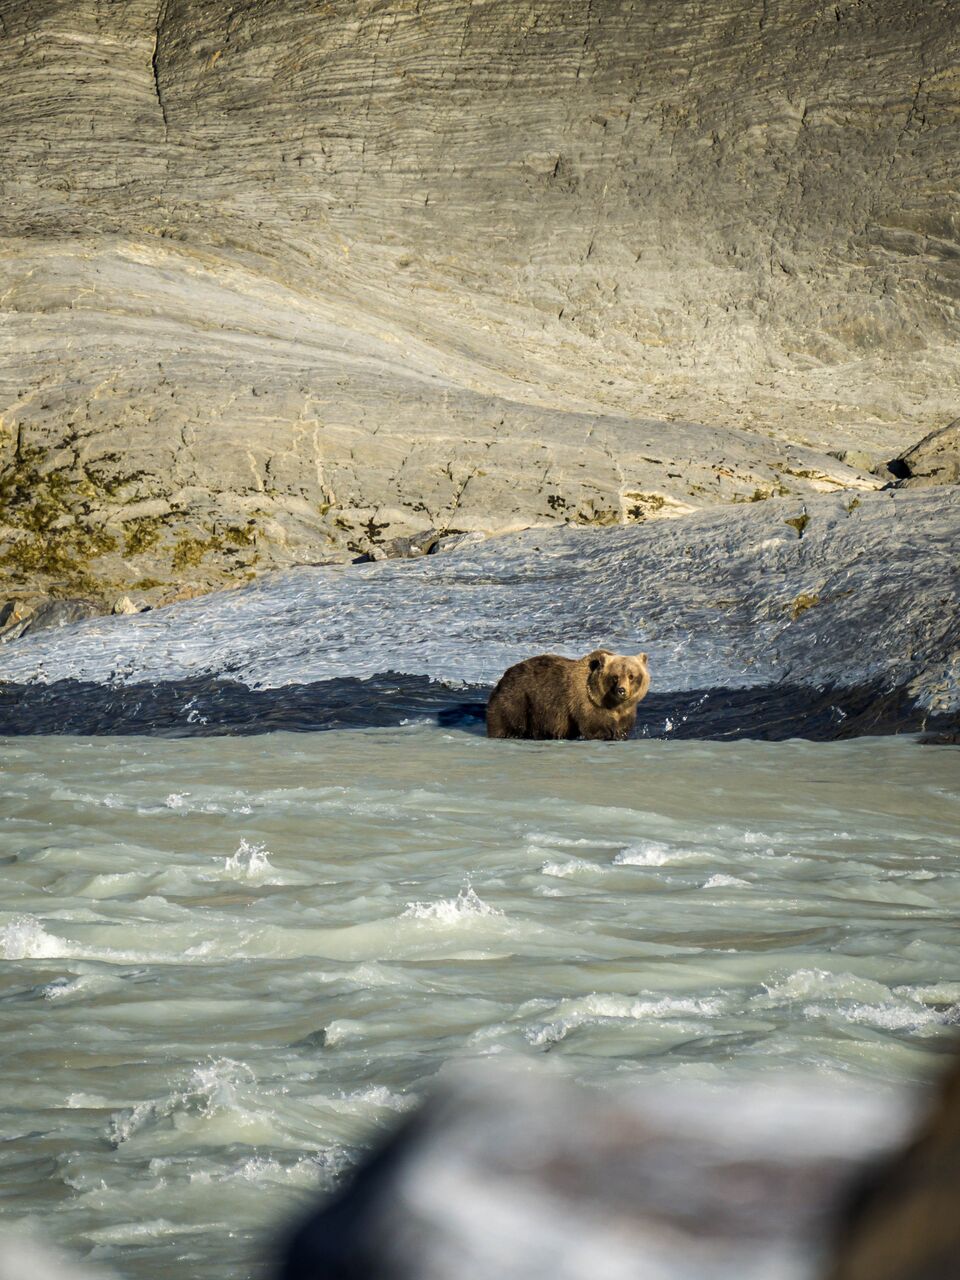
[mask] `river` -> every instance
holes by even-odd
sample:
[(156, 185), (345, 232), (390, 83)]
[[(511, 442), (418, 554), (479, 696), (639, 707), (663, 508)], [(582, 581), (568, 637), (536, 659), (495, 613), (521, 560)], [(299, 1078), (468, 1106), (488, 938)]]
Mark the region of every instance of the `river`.
[(834, 1082), (872, 1095), (924, 1079), (952, 1045), (960, 1004), (960, 773), (956, 751), (903, 736), (831, 742), (502, 743), (427, 719), (393, 727), (197, 738), (29, 736), (4, 739), (0, 844), (5, 890), (0, 917), (0, 1027), (4, 1064), (0, 1214), (135, 1278), (175, 1274), (224, 1280), (252, 1275), (273, 1229), (317, 1189), (330, 1188), (451, 1062), (507, 1055), (605, 1089), (657, 1078), (686, 1084), (797, 1078), (812, 1092)]

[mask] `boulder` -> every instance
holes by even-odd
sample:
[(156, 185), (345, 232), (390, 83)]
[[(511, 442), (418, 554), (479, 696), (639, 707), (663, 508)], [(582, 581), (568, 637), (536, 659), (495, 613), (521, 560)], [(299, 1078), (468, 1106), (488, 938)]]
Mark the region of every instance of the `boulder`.
[(684, 1089), (656, 1082), (611, 1096), (578, 1090), (544, 1069), (511, 1072), (488, 1068), (447, 1076), (422, 1108), (357, 1170), (340, 1194), (321, 1206), (294, 1232), (285, 1249), (277, 1280), (600, 1280), (686, 1280), (709, 1276), (711, 1280), (815, 1280), (819, 1245), (853, 1176), (886, 1135), (902, 1132), (903, 1117), (886, 1100), (831, 1086), (805, 1091), (794, 1082), (771, 1082), (760, 1091), (741, 1088)]
[(99, 600), (84, 598), (48, 599), (27, 602), (19, 599), (9, 600), (0, 611), (0, 643), (6, 643), (27, 634), (44, 630), (61, 628), (83, 620), (101, 615), (105, 612), (104, 605)]
[(141, 602), (136, 602), (126, 595), (122, 595), (115, 600), (110, 611), (113, 615), (130, 615), (146, 611), (150, 607)]
[(960, 417), (943, 427), (930, 433), (888, 465), (897, 482), (897, 486), (903, 488), (926, 488), (960, 483)]
[(914, 1137), (901, 1152), (864, 1173), (844, 1215), (837, 1242), (835, 1262), (827, 1270), (826, 1280), (953, 1280), (960, 1275), (960, 1147), (960, 1066), (954, 1064)]

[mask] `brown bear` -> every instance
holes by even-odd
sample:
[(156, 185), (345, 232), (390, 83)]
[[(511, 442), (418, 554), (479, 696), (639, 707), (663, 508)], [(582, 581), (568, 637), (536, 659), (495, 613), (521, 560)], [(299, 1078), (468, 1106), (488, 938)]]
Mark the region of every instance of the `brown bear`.
[(486, 715), (487, 733), (489, 737), (539, 739), (625, 739), (635, 726), (637, 704), (647, 694), (650, 682), (646, 654), (623, 656), (600, 648), (577, 660), (551, 654), (529, 658), (507, 669), (489, 699)]

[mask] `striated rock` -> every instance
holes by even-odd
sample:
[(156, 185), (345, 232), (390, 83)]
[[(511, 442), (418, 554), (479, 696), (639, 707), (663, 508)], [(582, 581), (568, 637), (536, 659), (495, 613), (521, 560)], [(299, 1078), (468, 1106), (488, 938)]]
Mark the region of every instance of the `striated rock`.
[(0, 610), (0, 643), (5, 643), (17, 638), (23, 634), (29, 624), (29, 620), (33, 613), (33, 608), (28, 602), (18, 599), (7, 600)]
[(0, 643), (5, 643), (18, 638), (26, 634), (48, 629), (57, 629), (105, 613), (105, 606), (98, 600), (82, 598), (41, 599), (28, 602), (17, 599), (8, 601), (0, 611)]
[(431, 554), (444, 554), (476, 546), (485, 541), (485, 535), (477, 531), (473, 532), (447, 535), (438, 539), (431, 548)]
[(956, 98), (960, 13), (950, 0), (898, 0), (825, 6), (813, 0), (645, 5), (632, 0), (508, 0), (237, 4), (5, 0), (0, 5), (0, 234), (0, 306), (0, 569), (14, 593), (40, 583), (63, 594), (170, 594), (238, 581), (271, 566), (357, 555), (429, 528), (493, 533), (537, 525), (634, 523), (720, 503), (880, 483), (829, 454), (847, 449), (892, 458), (912, 439), (956, 416), (960, 378), (955, 309), (960, 283), (954, 172), (960, 137)]
[(925, 488), (942, 485), (952, 485), (960, 483), (960, 417), (946, 426), (929, 434), (889, 465), (901, 488)]

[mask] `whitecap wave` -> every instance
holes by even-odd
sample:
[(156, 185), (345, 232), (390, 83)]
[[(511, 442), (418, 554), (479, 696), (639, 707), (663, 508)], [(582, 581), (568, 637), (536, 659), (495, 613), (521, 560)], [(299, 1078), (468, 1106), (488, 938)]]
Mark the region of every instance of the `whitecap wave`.
[(919, 1030), (930, 1027), (941, 1027), (945, 1020), (943, 1015), (922, 1005), (894, 1001), (888, 1004), (872, 1005), (852, 1003), (833, 1005), (809, 1005), (803, 1009), (804, 1016), (812, 1020), (827, 1019), (839, 1019), (848, 1022), (873, 1026), (885, 1030)]
[(255, 1090), (256, 1078), (252, 1070), (244, 1063), (228, 1058), (207, 1060), (195, 1066), (181, 1087), (162, 1098), (144, 1101), (111, 1117), (108, 1132), (109, 1139), (115, 1147), (128, 1142), (144, 1129), (153, 1128), (177, 1117), (192, 1117), (201, 1121), (227, 1114), (233, 1115), (243, 1126), (256, 1119), (248, 1105), (248, 1099)]
[(249, 842), (242, 837), (240, 843), (234, 854), (225, 858), (223, 870), (226, 875), (241, 879), (262, 881), (274, 869), (269, 859), (269, 853), (265, 845)]
[(431, 903), (425, 902), (408, 903), (400, 918), (437, 922), (444, 925), (451, 926), (484, 918), (501, 917), (503, 912), (482, 900), (471, 886), (460, 891), (455, 899), (446, 899)]
[(545, 862), (540, 870), (543, 875), (559, 878), (569, 878), (584, 874), (594, 874), (603, 872), (602, 866), (585, 859), (574, 858), (563, 862)]
[(35, 917), (23, 915), (15, 917), (0, 929), (0, 957), (9, 960), (60, 958), (67, 954), (67, 947), (63, 940), (47, 932), (42, 925)]
[(644, 996), (633, 998), (619, 995), (593, 994), (577, 1000), (561, 1003), (550, 1020), (528, 1029), (525, 1034), (528, 1041), (534, 1045), (558, 1042), (575, 1029), (586, 1024), (608, 1021), (643, 1021), (691, 1017), (710, 1018), (721, 1012), (722, 1004), (719, 998), (687, 998)]
[(695, 851), (678, 849), (662, 842), (650, 841), (643, 841), (620, 848), (613, 861), (617, 865), (654, 867), (696, 859), (700, 856)]

